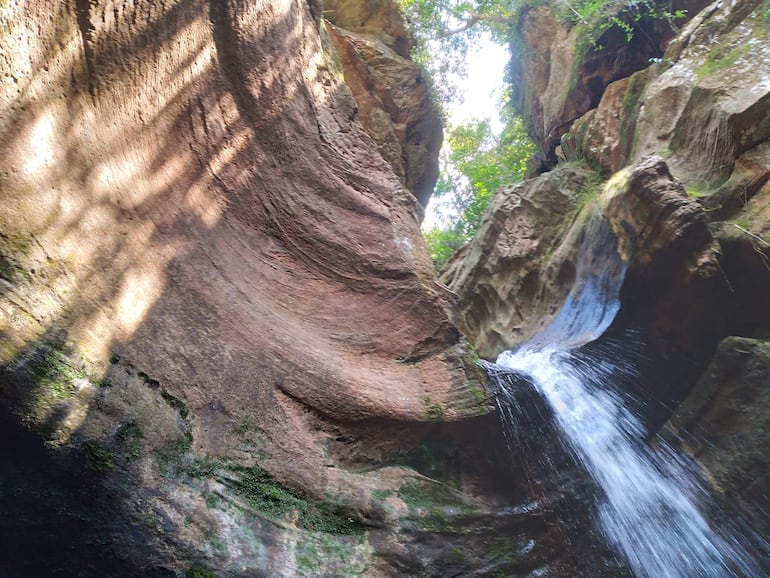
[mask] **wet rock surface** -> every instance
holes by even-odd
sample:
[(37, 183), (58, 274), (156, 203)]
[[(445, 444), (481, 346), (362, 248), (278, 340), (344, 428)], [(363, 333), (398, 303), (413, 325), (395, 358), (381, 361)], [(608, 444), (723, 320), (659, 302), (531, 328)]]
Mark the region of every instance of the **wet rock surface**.
[[(518, 67), (529, 88), (517, 96), (520, 108), (532, 121), (533, 136), (546, 154), (535, 163), (544, 175), (502, 192), (492, 201), (479, 235), (453, 259), (441, 278), (461, 296), (466, 329), (483, 356), (492, 359), (503, 349), (523, 344), (561, 306), (574, 278), (576, 248), (585, 227), (586, 206), (593, 202), (610, 223), (628, 270), (622, 287), (618, 317), (602, 339), (585, 347), (602, 355), (626, 355), (638, 373), (613, 385), (645, 421), (651, 440), (673, 412), (667, 431), (683, 437), (683, 445), (698, 460), (727, 512), (743, 511), (749, 530), (767, 537), (766, 500), (756, 492), (767, 476), (768, 461), (760, 456), (768, 403), (760, 392), (767, 382), (763, 344), (770, 330), (767, 298), (770, 294), (767, 123), (770, 107), (766, 101), (765, 7), (757, 1), (721, 3), (690, 11), (691, 20), (661, 48), (660, 59), (616, 75), (611, 67), (596, 73), (598, 93), (576, 86), (574, 95), (559, 88), (567, 70), (581, 66), (570, 51), (569, 28), (558, 25), (545, 8), (533, 9), (523, 17), (537, 22), (519, 36)], [(555, 189), (550, 214), (534, 218), (521, 210), (533, 192), (547, 187)], [(571, 175), (587, 168), (597, 172), (580, 194)], [(509, 259), (517, 246), (528, 259)], [(560, 63), (541, 56), (564, 54)]]
[(770, 416), (767, 411), (770, 400), (770, 342), (731, 336), (720, 344), (710, 365), (685, 402), (681, 404), (662, 430), (664, 437), (679, 445), (703, 467), (720, 500), (740, 509), (759, 536), (767, 536), (770, 531), (770, 503), (766, 491), (770, 481), (770, 462), (765, 452), (770, 434)]

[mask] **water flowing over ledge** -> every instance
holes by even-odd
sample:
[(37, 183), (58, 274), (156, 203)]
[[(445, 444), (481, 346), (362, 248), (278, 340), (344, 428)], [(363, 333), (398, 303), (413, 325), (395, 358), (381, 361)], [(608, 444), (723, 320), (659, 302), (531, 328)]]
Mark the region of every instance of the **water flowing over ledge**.
[(514, 351), (505, 351), (487, 368), (504, 425), (514, 429), (521, 408), (516, 398), (522, 387), (534, 387), (550, 406), (559, 434), (574, 459), (583, 466), (597, 485), (595, 521), (605, 541), (624, 557), (634, 575), (648, 578), (758, 576), (763, 574), (756, 560), (767, 555), (757, 554), (754, 539), (731, 530), (722, 522), (717, 529), (706, 513), (714, 508), (694, 466), (659, 439), (654, 448), (646, 443), (647, 432), (640, 419), (627, 407), (627, 401), (611, 387), (614, 382), (635, 377), (636, 343), (614, 343), (611, 356), (579, 349), (600, 337), (612, 323), (620, 307), (620, 292), (626, 268), (617, 251), (617, 243), (604, 219), (596, 214), (587, 225), (578, 260), (575, 284), (556, 318), (532, 339)]

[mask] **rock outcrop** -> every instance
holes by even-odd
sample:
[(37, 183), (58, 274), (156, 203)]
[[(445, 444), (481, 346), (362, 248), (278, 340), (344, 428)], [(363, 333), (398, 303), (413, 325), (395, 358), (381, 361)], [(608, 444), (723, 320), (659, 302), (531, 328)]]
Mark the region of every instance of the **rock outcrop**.
[(608, 86), (596, 108), (577, 120), (563, 140), (565, 159), (572, 160), (582, 157), (608, 175), (648, 154), (660, 154), (666, 157), (673, 173), (692, 191), (702, 194), (713, 192), (728, 180), (735, 167), (734, 181), (745, 178), (746, 163), (735, 164), (737, 158), (763, 143), (770, 137), (770, 86), (767, 81), (770, 73), (766, 19), (759, 2), (742, 2), (738, 7), (716, 2), (695, 15), (652, 66)]
[(709, 367), (688, 398), (676, 411), (663, 430), (665, 436), (672, 444), (683, 446), (708, 472), (719, 497), (728, 503), (738, 501), (760, 536), (767, 536), (770, 531), (770, 521), (766, 514), (770, 509), (770, 501), (766, 489), (770, 483), (770, 471), (767, 466), (766, 448), (770, 440), (770, 413), (766, 410), (770, 404), (768, 381), (770, 374), (770, 342), (731, 336), (721, 343)]
[[(548, 170), (556, 164), (562, 137), (582, 115), (597, 107), (609, 84), (648, 67), (651, 60), (660, 59), (667, 43), (675, 34), (671, 23), (644, 15), (643, 10), (634, 18), (622, 12), (616, 15), (619, 21), (628, 21), (635, 32), (629, 42), (626, 31), (615, 25), (600, 30), (597, 19), (608, 14), (596, 14), (587, 21), (576, 18), (572, 6), (557, 2), (550, 6), (523, 7), (517, 23), (511, 46), (514, 105), (527, 120), (533, 137), (541, 152), (536, 170)], [(676, 2), (665, 8), (673, 13), (681, 9), (693, 16), (707, 4), (704, 0)], [(619, 9), (608, 4), (606, 10)]]
[[(504, 521), (469, 522), (470, 512), (484, 511), (485, 482), (462, 467), (451, 488), (405, 466), (427, 471), (423, 462), (405, 458), (437, 425), (490, 413), (483, 372), (455, 325), (453, 296), (437, 282), (419, 230), (421, 207), (432, 185), (429, 158), (441, 137), (415, 66), (403, 59), (404, 49), (326, 24), (320, 3), (292, 0), (250, 2), (185, 0), (162, 2), (78, 1), (3, 3), (0, 72), (0, 189), (0, 339), (2, 420), (19, 439), (32, 430), (47, 442), (26, 470), (14, 444), (4, 445), (3, 487), (41, 506), (2, 517), (2, 574), (40, 575), (62, 563), (61, 575), (167, 575), (208, 567), (223, 575), (331, 575), (370, 568), (373, 574), (419, 573), (445, 553), (414, 545), (400, 535), (427, 536), (439, 529), (474, 523), (481, 542)], [(359, 71), (343, 68), (332, 38), (366, 54), (367, 75), (389, 91), (376, 96), (397, 112), (390, 130), (378, 134), (367, 121), (375, 114), (354, 96)], [(26, 545), (39, 543), (46, 510), (62, 513), (47, 529), (52, 554), (79, 551), (83, 559), (30, 554)], [(83, 495), (45, 486), (52, 480), (46, 459), (74, 484), (93, 488), (93, 509)], [(490, 563), (490, 549), (478, 547), (475, 562), (507, 569), (511, 562)], [(466, 450), (470, 472), (486, 470), (478, 452)], [(29, 494), (23, 494), (27, 475), (40, 476)], [(505, 502), (506, 491), (488, 491)]]
[(438, 177), (438, 154), (443, 137), (441, 120), (437, 107), (431, 99), (420, 67), (408, 58), (412, 44), (403, 18), (394, 2), (348, 2), (335, 0), (324, 4), (326, 17), (336, 25), (329, 28), (342, 65), (346, 84), (350, 87), (358, 107), (358, 118), (377, 144), (380, 154), (389, 163), (404, 185), (415, 195), (422, 205), (426, 205)]
[(482, 222), (479, 235), (452, 260), (441, 276), (461, 297), (466, 331), (488, 359), (527, 340), (561, 305), (574, 279), (576, 244), (584, 227), (586, 207), (595, 202), (614, 230), (620, 253), (628, 266), (620, 297), (620, 311), (604, 337), (609, 342), (634, 336), (630, 350), (639, 378), (620, 385), (635, 399), (652, 437), (679, 406), (667, 429), (685, 437), (684, 449), (697, 459), (725, 504), (742, 511), (752, 527), (766, 537), (768, 522), (766, 501), (748, 479), (766, 480), (770, 463), (758, 450), (768, 425), (761, 420), (768, 410), (760, 382), (767, 386), (765, 340), (770, 333), (770, 236), (769, 157), (770, 95), (766, 3), (748, 0), (691, 9), (689, 22), (673, 37), (650, 30), (647, 48), (636, 48), (636, 60), (610, 41), (587, 62), (576, 55), (580, 30), (560, 23), (546, 7), (525, 10), (518, 27), (514, 66), (523, 82), (516, 100), (544, 154), (535, 164), (541, 176), (499, 192)]
[[(676, 358), (700, 359), (702, 364), (727, 330), (729, 314), (735, 306), (717, 258), (704, 210), (671, 174), (662, 158), (651, 156), (619, 172), (603, 184), (596, 173), (566, 165), (514, 187), (501, 189), (494, 199), (476, 238), (448, 265), (441, 278), (462, 297), (465, 328), (485, 357), (494, 358), (499, 352), (527, 341), (547, 324), (559, 310), (575, 280), (575, 262), (582, 239), (591, 235), (588, 216), (593, 210), (599, 212), (613, 231), (618, 251), (627, 268), (621, 293), (622, 307), (615, 325), (640, 331), (649, 342), (650, 352), (661, 366), (669, 367)], [(643, 394), (671, 408), (687, 394), (687, 380), (683, 374), (666, 375), (662, 372)]]
[(586, 198), (594, 196), (599, 186), (599, 178), (589, 170), (565, 166), (545, 174), (540, 178), (502, 189), (493, 197), (478, 233), (473, 240), (452, 258), (441, 275), (442, 281), (463, 298), (462, 304), (464, 329), (472, 336), (481, 355), (489, 358), (534, 334), (557, 310), (574, 280), (574, 265), (568, 257), (575, 258), (574, 238), (569, 232)]

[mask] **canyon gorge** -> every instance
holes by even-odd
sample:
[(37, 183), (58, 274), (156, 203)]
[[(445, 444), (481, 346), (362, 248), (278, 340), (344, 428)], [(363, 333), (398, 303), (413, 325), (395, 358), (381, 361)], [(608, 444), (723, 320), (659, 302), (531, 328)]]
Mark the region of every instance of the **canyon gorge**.
[[(590, 359), (626, 356), (634, 371), (617, 371), (608, 387), (628, 399), (650, 448), (665, 444), (690, 460), (713, 498), (715, 523), (729, 521), (757, 539), (751, 552), (760, 571), (770, 572), (766, 539), (770, 537), (770, 171), (770, 9), (767, 0), (683, 1), (688, 18), (674, 26), (651, 18), (629, 42), (620, 29), (608, 29), (587, 53), (578, 27), (562, 20), (546, 5), (522, 5), (511, 31), (512, 98), (539, 148), (525, 181), (504, 186), (492, 199), (476, 236), (437, 273), (419, 229), (438, 174), (443, 122), (422, 69), (409, 58), (414, 40), (396, 2), (387, 0), (67, 0), (0, 1), (0, 409), (4, 440), (0, 470), (0, 574), (7, 576), (587, 576), (632, 576), (632, 568), (597, 531), (597, 486), (557, 433), (553, 411), (525, 376), (511, 386), (519, 411), (514, 432), (501, 419), (500, 393), (486, 372), (501, 351), (554, 342), (554, 320), (590, 286), (579, 271), (607, 274), (616, 288), (599, 324), (566, 345)], [(580, 249), (593, 238), (605, 251), (588, 259)]]

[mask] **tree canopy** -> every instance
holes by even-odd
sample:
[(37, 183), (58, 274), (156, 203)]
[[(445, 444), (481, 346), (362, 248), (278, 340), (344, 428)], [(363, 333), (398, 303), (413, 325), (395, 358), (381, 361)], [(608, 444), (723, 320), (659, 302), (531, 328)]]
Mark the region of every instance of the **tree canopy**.
[[(499, 187), (522, 180), (527, 160), (534, 149), (521, 119), (514, 114), (504, 98), (500, 105), (503, 129), (495, 131), (490, 118), (475, 118), (454, 126), (447, 126), (446, 144), (441, 153), (441, 171), (433, 196), (444, 208), (438, 223), (425, 234), (435, 266), (439, 269), (457, 249), (472, 238), (478, 228), (489, 201)], [(456, 82), (465, 76), (465, 63), (468, 52), (484, 33), (496, 43), (507, 45), (514, 3), (503, 0), (479, 0), (471, 1), (449, 0), (401, 0), (402, 9), (410, 22), (418, 42), (413, 57), (427, 69), (434, 92), (442, 105), (459, 98)], [(505, 78), (499, 78), (499, 86), (503, 86)]]
[[(441, 172), (433, 198), (451, 209), (437, 225), (425, 234), (436, 267), (440, 269), (453, 252), (474, 236), (491, 197), (501, 185), (515, 183), (523, 178), (526, 164), (536, 147), (528, 137), (524, 121), (512, 111), (509, 101), (501, 104), (502, 131), (497, 135), (488, 118), (473, 119), (456, 126), (447, 126), (447, 145), (441, 155)], [(398, 0), (418, 42), (412, 57), (425, 67), (434, 93), (441, 105), (459, 99), (457, 80), (466, 76), (465, 63), (469, 50), (485, 35), (495, 42), (506, 46), (510, 44), (517, 13), (524, 5), (546, 4), (548, 0)], [(673, 22), (684, 15), (681, 11), (672, 13), (656, 0), (553, 0), (551, 4), (558, 18), (581, 28), (581, 50), (591, 50), (597, 47), (597, 40), (608, 28), (616, 27), (624, 32), (627, 42), (631, 40), (640, 21), (646, 18), (663, 19), (673, 26)]]
[(518, 182), (523, 178), (527, 161), (534, 151), (534, 146), (527, 134), (521, 118), (511, 114), (508, 106), (504, 109), (510, 116), (504, 122), (503, 130), (498, 134), (493, 131), (489, 119), (474, 119), (455, 127), (450, 127), (448, 133), (448, 146), (442, 151), (440, 176), (433, 196), (439, 200), (445, 200), (451, 213), (425, 234), (435, 265), (439, 268), (444, 265), (451, 255), (472, 237), (478, 229), (485, 211), (493, 195), (501, 186)]

